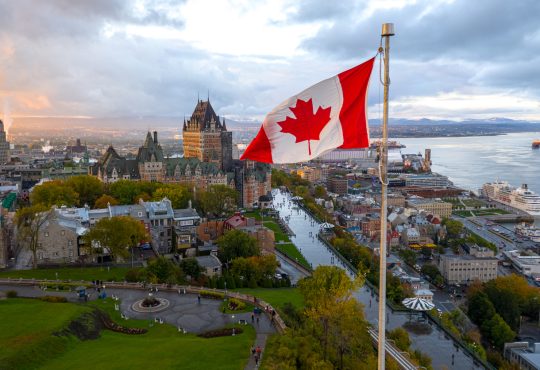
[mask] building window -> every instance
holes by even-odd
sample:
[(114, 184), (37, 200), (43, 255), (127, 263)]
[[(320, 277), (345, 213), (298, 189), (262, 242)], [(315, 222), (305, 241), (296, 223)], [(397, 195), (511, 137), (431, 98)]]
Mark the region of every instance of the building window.
[(72, 240), (68, 240), (68, 246), (72, 246), (73, 242), (72, 244)]
[(62, 230), (61, 233), (62, 236), (66, 235), (65, 234), (65, 230)]

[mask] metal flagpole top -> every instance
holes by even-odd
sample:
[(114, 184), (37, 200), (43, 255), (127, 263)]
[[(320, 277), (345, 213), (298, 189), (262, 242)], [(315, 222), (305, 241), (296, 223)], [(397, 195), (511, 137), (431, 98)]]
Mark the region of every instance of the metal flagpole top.
[(394, 24), (392, 23), (384, 23), (382, 26), (382, 31), (381, 36), (385, 37), (386, 36), (391, 36), (395, 35), (394, 28)]

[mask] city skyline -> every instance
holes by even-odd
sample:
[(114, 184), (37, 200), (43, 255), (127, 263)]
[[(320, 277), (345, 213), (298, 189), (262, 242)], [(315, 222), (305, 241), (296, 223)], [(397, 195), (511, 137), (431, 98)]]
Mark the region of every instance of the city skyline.
[[(530, 57), (529, 51), (539, 47), (540, 31), (535, 19), (540, 12), (539, 3), (524, 0), (517, 7), (501, 1), (482, 1), (471, 3), (463, 1), (366, 1), (337, 4), (313, 1), (216, 2), (194, 1), (95, 1), (90, 3), (40, 2), (25, 1), (19, 2), (0, 1), (0, 20), (5, 26), (0, 33), (0, 98), (7, 127), (12, 117), (23, 116), (111, 117), (126, 116), (183, 116), (188, 114), (197, 96), (211, 99), (218, 115), (239, 120), (260, 120), (275, 105), (313, 83), (357, 64), (375, 54), (379, 43), (380, 25), (388, 21), (396, 23), (396, 34), (391, 53), (391, 117), (455, 119), (502, 117), (538, 121), (538, 86), (535, 73), (536, 57)], [(378, 118), (379, 93), (376, 68), (372, 76), (369, 103), (369, 118)]]

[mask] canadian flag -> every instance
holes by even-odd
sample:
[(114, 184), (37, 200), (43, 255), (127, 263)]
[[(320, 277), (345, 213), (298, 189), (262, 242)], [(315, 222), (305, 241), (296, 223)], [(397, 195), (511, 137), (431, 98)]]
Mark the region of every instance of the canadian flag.
[(367, 122), (367, 92), (369, 81), (375, 57), (366, 62), (316, 84), (296, 95), (284, 101), (276, 107), (265, 117), (262, 126), (254, 140), (250, 143), (240, 159), (244, 160), (248, 159), (268, 163), (292, 163), (308, 161), (317, 157), (332, 149), (341, 148), (364, 148), (369, 146), (369, 134)]

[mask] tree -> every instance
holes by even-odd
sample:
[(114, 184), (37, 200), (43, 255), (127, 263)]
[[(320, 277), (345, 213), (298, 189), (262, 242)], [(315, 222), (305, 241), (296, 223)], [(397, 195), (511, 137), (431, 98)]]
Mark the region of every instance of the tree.
[(180, 208), (186, 208), (191, 197), (189, 190), (185, 185), (172, 184), (168, 184), (163, 186), (156, 189), (151, 199), (159, 201), (164, 198), (168, 198), (171, 202), (172, 207), (177, 209)]
[(150, 200), (155, 190), (162, 185), (162, 183), (143, 181), (119, 180), (109, 185), (109, 194), (117, 199), (122, 204), (133, 204), (137, 202), (139, 198), (146, 200)]
[(432, 249), (428, 247), (422, 247), (421, 252), (421, 253), (425, 259), (429, 259), (432, 255)]
[(526, 280), (523, 277), (513, 274), (505, 276), (501, 276), (486, 283), (484, 290), (498, 313), (513, 330), (518, 330), (520, 317), (525, 312), (533, 315), (534, 319), (538, 316), (538, 311), (531, 308), (538, 307), (533, 304), (540, 299), (540, 293), (538, 288), (529, 286)]
[(399, 327), (389, 332), (388, 337), (388, 338), (393, 340), (398, 348), (402, 351), (408, 351), (411, 343), (410, 338), (407, 331), (401, 327)]
[(260, 251), (257, 245), (257, 240), (245, 233), (239, 230), (230, 230), (218, 239), (217, 243), (219, 247), (218, 254), (221, 261), (226, 262), (230, 261), (238, 257), (247, 257), (259, 255)]
[(416, 254), (413, 250), (408, 249), (404, 249), (399, 251), (399, 254), (405, 263), (412, 266), (412, 265), (416, 264), (417, 255)]
[(99, 220), (94, 227), (89, 230), (84, 236), (84, 243), (89, 254), (93, 254), (96, 246), (102, 249), (107, 249), (112, 258), (120, 257), (125, 259), (129, 254), (129, 248), (139, 245), (139, 243), (148, 239), (145, 227), (142, 223), (129, 216), (116, 216), (109, 218), (104, 218)]
[(79, 200), (79, 195), (69, 186), (62, 181), (56, 180), (54, 181), (49, 181), (35, 187), (30, 194), (30, 200), (33, 205), (42, 204), (48, 208), (53, 205), (62, 206), (62, 205), (69, 206), (74, 206), (78, 204)]
[[(363, 283), (359, 278), (353, 281), (347, 275), (345, 271), (335, 266), (320, 266), (316, 268), (311, 277), (303, 279), (299, 282), (299, 287), (305, 301), (307, 317), (317, 323), (318, 333), (321, 339), (324, 360), (328, 359), (328, 349), (331, 343), (330, 332), (339, 331), (335, 326), (343, 322), (339, 320), (345, 311), (355, 310), (355, 306), (347, 303), (353, 299), (352, 292)], [(363, 319), (363, 315), (361, 309), (356, 313)], [(359, 329), (355, 331), (359, 334), (363, 330)], [(336, 316), (341, 316), (336, 319)]]
[(314, 197), (317, 198), (321, 198), (325, 199), (327, 198), (327, 194), (326, 190), (323, 186), (319, 185), (316, 185), (314, 189)]
[(491, 319), (496, 313), (495, 309), (493, 305), (486, 294), (482, 291), (478, 291), (468, 298), (468, 315), (471, 320), (478, 325), (481, 326), (485, 320)]
[(184, 271), (178, 266), (170, 260), (162, 256), (150, 260), (146, 269), (147, 275), (150, 282), (158, 283), (162, 283), (175, 284), (183, 281), (184, 277)]
[(482, 326), (482, 331), (487, 337), (493, 345), (500, 349), (503, 347), (505, 342), (511, 342), (515, 338), (515, 334), (507, 323), (503, 319), (499, 314), (495, 314), (491, 319), (486, 320)]
[(180, 267), (184, 272), (187, 275), (191, 276), (192, 279), (198, 279), (200, 275), (203, 271), (202, 267), (200, 266), (195, 258), (185, 258), (187, 259), (182, 259), (180, 262)]
[(17, 231), (19, 243), (22, 243), (25, 248), (32, 252), (32, 257), (33, 269), (37, 268), (37, 253), (41, 246), (39, 240), (39, 234), (42, 228), (51, 216), (51, 212), (48, 206), (40, 204), (19, 209), (16, 214)]
[(445, 219), (444, 222), (449, 237), (452, 238), (458, 238), (462, 232), (463, 230), (463, 225), (460, 221), (449, 219)]
[(87, 175), (83, 175), (79, 176), (75, 176), (70, 178), (66, 181), (66, 185), (70, 187), (79, 195), (79, 199), (78, 206), (82, 207), (86, 204), (90, 206), (94, 204), (99, 197), (103, 195), (104, 190), (104, 186), (102, 182), (96, 177)]
[(432, 281), (436, 279), (436, 277), (441, 275), (441, 274), (439, 270), (435, 265), (429, 264), (424, 264), (421, 269), (421, 273), (429, 277)]
[(238, 194), (235, 190), (225, 185), (212, 185), (205, 191), (199, 191), (198, 200), (201, 210), (207, 215), (212, 215), (219, 218), (224, 216), (229, 213), (234, 211), (236, 208)]
[(109, 195), (105, 194), (101, 196), (95, 201), (94, 206), (95, 209), (99, 209), (106, 208), (110, 205), (112, 206), (120, 204), (119, 203), (119, 201), (115, 198)]

